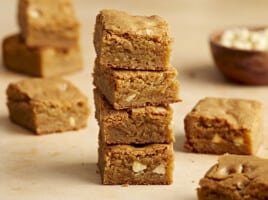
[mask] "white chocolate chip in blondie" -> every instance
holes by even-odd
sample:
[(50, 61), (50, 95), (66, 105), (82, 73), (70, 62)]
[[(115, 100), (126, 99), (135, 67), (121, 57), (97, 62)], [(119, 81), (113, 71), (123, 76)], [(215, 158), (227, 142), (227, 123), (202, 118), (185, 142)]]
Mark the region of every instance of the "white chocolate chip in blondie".
[(174, 130), (175, 129), (175, 125), (174, 120), (171, 120), (168, 126), (169, 131), (170, 130)]
[(243, 137), (238, 136), (240, 137), (235, 137), (233, 142), (235, 142), (233, 143), (237, 146), (240, 146), (244, 144), (244, 140)]
[(222, 178), (223, 178), (229, 175), (229, 170), (225, 167), (221, 167), (223, 168), (218, 169), (217, 177)]
[(165, 174), (166, 173), (165, 166), (164, 164), (161, 164), (159, 165), (155, 168), (154, 168), (152, 172), (158, 174)]
[(70, 126), (75, 126), (76, 125), (76, 121), (75, 118), (71, 117), (70, 116), (69, 121)]
[(243, 171), (243, 167), (240, 163), (237, 167), (236, 165), (235, 172), (238, 173), (242, 173)]
[(134, 161), (132, 166), (132, 170), (136, 173), (137, 173), (141, 172), (147, 168), (147, 166), (137, 161)]
[(65, 83), (60, 83), (62, 84), (57, 84), (57, 88), (62, 91), (66, 91), (68, 87), (69, 86)]
[(218, 144), (222, 142), (222, 140), (223, 140), (221, 136), (218, 136), (220, 135), (216, 133), (212, 139), (212, 143)]
[(166, 112), (167, 110), (165, 107), (161, 106), (157, 106), (156, 109), (158, 112)]
[(37, 18), (41, 17), (42, 14), (41, 11), (36, 8), (31, 8), (28, 10), (28, 14), (33, 18)]
[(126, 98), (126, 102), (129, 102), (133, 100), (136, 96), (136, 94), (133, 94), (131, 95)]

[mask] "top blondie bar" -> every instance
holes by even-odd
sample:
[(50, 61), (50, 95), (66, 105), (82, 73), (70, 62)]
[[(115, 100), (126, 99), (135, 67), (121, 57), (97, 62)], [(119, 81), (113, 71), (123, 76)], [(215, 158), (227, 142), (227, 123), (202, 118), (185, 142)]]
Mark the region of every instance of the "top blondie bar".
[(97, 61), (103, 66), (113, 68), (137, 70), (165, 70), (169, 67), (172, 39), (169, 35), (169, 27), (167, 22), (162, 18), (156, 15), (150, 16), (133, 16), (123, 11), (111, 10), (103, 10), (97, 15), (96, 20), (94, 36), (94, 44), (97, 55)]

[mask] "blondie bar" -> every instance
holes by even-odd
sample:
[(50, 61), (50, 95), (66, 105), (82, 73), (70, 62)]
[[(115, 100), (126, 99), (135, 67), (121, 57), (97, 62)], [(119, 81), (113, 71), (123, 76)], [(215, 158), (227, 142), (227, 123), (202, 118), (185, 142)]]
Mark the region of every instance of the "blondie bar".
[(99, 152), (99, 162), (98, 162), (102, 178), (102, 183), (110, 185), (126, 184), (141, 185), (146, 185), (153, 184), (157, 185), (170, 184), (172, 183), (173, 165), (173, 148), (172, 144), (151, 144), (147, 146), (116, 145), (107, 145), (101, 142), (100, 141)]
[(103, 66), (107, 67), (140, 70), (165, 70), (169, 68), (171, 46), (172, 40), (169, 35), (169, 28), (167, 22), (159, 16), (133, 16), (121, 11), (113, 10), (103, 10), (97, 15), (96, 20), (94, 36), (94, 45), (99, 61)]
[(179, 86), (178, 82), (176, 78), (177, 72), (175, 68), (171, 67), (165, 71), (142, 71), (120, 70), (103, 67), (102, 65), (95, 64), (93, 78), (94, 76), (94, 83), (95, 85), (105, 97), (112, 106), (116, 109), (122, 109), (147, 106), (149, 105), (154, 106), (178, 102), (179, 101), (178, 94)]
[(219, 98), (205, 98), (197, 103), (193, 110), (185, 117), (185, 126), (186, 140), (185, 147), (192, 152), (219, 154), (228, 153), (239, 154), (255, 154), (259, 147), (263, 136), (261, 129), (262, 129), (262, 105), (260, 102), (252, 100)]
[(33, 76), (44, 77), (49, 77), (61, 75), (73, 72), (82, 68), (82, 58), (79, 46), (77, 46), (67, 49), (58, 49), (47, 47), (40, 48), (40, 47), (31, 48), (26, 46), (26, 45), (21, 38), (20, 35), (16, 34), (8, 37), (3, 41), (3, 57), (4, 65), (9, 69), (17, 72), (22, 73)]
[(200, 187), (198, 189), (198, 199), (201, 200), (264, 200), (268, 199), (268, 160), (259, 158), (252, 156), (225, 155), (224, 155), (220, 157), (218, 163), (211, 168), (206, 174), (204, 178), (201, 179), (199, 183)]
[(87, 97), (82, 94), (71, 82), (61, 79), (42, 79), (34, 78), (24, 80), (14, 83), (12, 83), (8, 86), (7, 91), (9, 115), (12, 122), (31, 130), (38, 134), (43, 134), (55, 132), (61, 132), (71, 130), (76, 130), (86, 126), (89, 112)]
[(69, 48), (77, 45), (79, 38), (80, 30), (80, 26), (77, 19), (76, 19), (73, 5), (72, 0), (19, 0), (18, 7), (18, 21), (21, 32), (27, 46), (36, 47), (45, 46), (61, 48)]
[(115, 110), (105, 99), (103, 95), (102, 96), (96, 88), (94, 91), (95, 108), (96, 108), (95, 116), (99, 124), (100, 128), (100, 133), (103, 141), (107, 144), (139, 144), (162, 143), (170, 143), (174, 141), (172, 125), (172, 118), (173, 112), (170, 106), (158, 106), (156, 107), (150, 106), (139, 108), (135, 108), (127, 110)]

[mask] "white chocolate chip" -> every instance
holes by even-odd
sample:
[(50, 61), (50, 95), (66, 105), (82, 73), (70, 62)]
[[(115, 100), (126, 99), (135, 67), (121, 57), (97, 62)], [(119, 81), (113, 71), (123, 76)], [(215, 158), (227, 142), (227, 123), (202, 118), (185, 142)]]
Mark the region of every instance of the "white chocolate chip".
[(71, 117), (70, 116), (69, 121), (70, 126), (75, 126), (76, 125), (76, 121), (75, 118)]
[(165, 166), (164, 164), (161, 164), (159, 165), (155, 168), (154, 168), (152, 172), (158, 174), (165, 174), (166, 173)]
[(238, 181), (237, 184), (237, 188), (240, 189), (244, 189), (245, 187), (245, 185), (240, 181)]
[(221, 177), (225, 177), (229, 175), (229, 170), (227, 168), (223, 167), (224, 168), (220, 168), (218, 171), (218, 175)]
[(28, 11), (29, 15), (33, 18), (37, 18), (41, 17), (42, 14), (41, 11), (36, 8), (30, 8)]
[(129, 102), (133, 100), (136, 96), (136, 94), (133, 94), (131, 95), (126, 98), (126, 102)]
[(236, 29), (226, 30), (222, 35), (220, 39), (220, 43), (224, 46), (228, 47), (232, 47), (240, 49), (249, 50), (258, 50), (263, 51), (268, 50), (268, 30), (267, 28), (262, 30), (250, 30), (243, 28), (239, 29)]
[(57, 84), (57, 88), (62, 91), (66, 91), (68, 87), (69, 86), (65, 83), (60, 83), (62, 84)]
[(236, 170), (235, 168), (236, 173), (242, 173), (243, 169), (243, 167), (240, 163), (237, 167), (236, 165)]
[(234, 41), (233, 43), (233, 47), (240, 49), (243, 49), (248, 50), (252, 49), (252, 44), (250, 42), (237, 40), (238, 41)]
[(212, 141), (212, 143), (214, 143), (218, 144), (222, 142), (222, 140), (221, 136), (220, 136), (216, 133), (213, 138)]
[(221, 42), (222, 45), (227, 47), (231, 47), (232, 45), (232, 41), (227, 39), (222, 39)]
[(144, 171), (147, 167), (147, 166), (137, 161), (134, 161), (132, 166), (132, 170), (136, 173), (138, 173)]
[(150, 29), (146, 29), (146, 34), (149, 35), (150, 35), (152, 31)]
[(157, 106), (156, 109), (158, 112), (166, 112), (167, 110), (165, 107), (161, 106)]
[(175, 126), (174, 120), (171, 120), (170, 124), (168, 126), (169, 131), (170, 130), (174, 130)]
[(244, 140), (243, 137), (235, 137), (233, 142), (235, 142), (233, 143), (237, 146), (240, 146), (244, 144)]

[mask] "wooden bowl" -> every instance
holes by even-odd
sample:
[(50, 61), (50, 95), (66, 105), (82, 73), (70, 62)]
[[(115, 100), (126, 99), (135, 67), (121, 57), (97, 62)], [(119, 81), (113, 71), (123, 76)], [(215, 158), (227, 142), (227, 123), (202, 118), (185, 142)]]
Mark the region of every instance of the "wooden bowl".
[[(268, 85), (268, 51), (250, 50), (245, 50), (227, 47), (220, 44), (220, 39), (224, 31), (225, 30), (221, 30), (211, 34), (209, 40), (211, 50), (214, 61), (217, 67), (222, 73), (224, 76), (233, 81), (245, 84), (254, 85)], [(252, 28), (248, 30), (260, 30), (265, 28)]]

